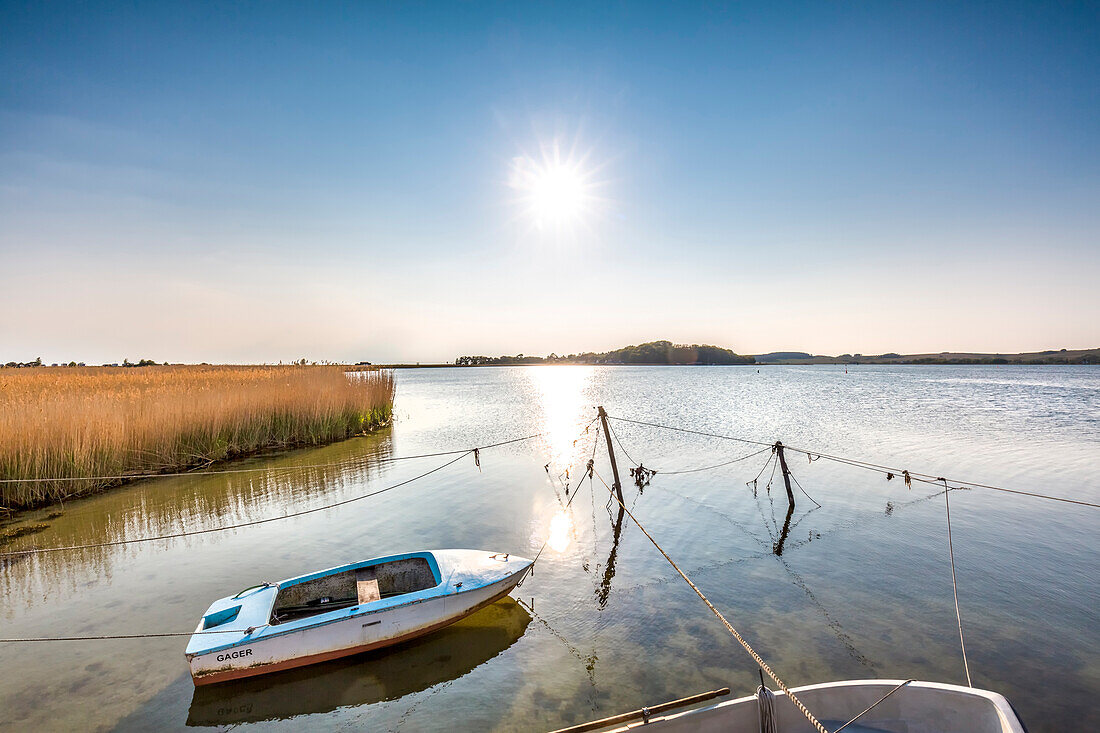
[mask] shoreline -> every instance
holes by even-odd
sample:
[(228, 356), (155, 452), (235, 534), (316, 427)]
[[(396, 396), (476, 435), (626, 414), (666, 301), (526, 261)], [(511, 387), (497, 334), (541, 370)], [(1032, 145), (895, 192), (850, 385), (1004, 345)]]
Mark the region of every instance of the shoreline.
[(87, 493), (118, 486), (138, 478), (185, 472), (271, 450), (324, 444), (371, 432), (392, 421), (394, 386), (392, 372), (374, 371), (349, 379), (340, 366), (253, 367), (207, 366), (201, 365), (101, 371), (95, 368), (18, 370), (0, 374), (7, 409), (0, 420), (0, 505), (11, 511), (53, 504)]
[(800, 360), (779, 360), (759, 362), (752, 364), (720, 364), (600, 363), (559, 361), (522, 364), (481, 364), (459, 365), (449, 363), (427, 364), (386, 364), (381, 367), (388, 370), (453, 368), (461, 369), (554, 366), (646, 367), (727, 367), (744, 368), (782, 366), (971, 366), (1100, 366), (1100, 350), (1094, 350), (1096, 356), (1079, 357), (1086, 360), (1014, 360), (1008, 357), (993, 357), (988, 360), (969, 359), (947, 360), (879, 359), (872, 357), (866, 357), (856, 360), (842, 360), (831, 357), (816, 357)]
[[(162, 478), (185, 478), (189, 475), (202, 476), (210, 469), (209, 473), (216, 473), (248, 459), (272, 457), (282, 452), (314, 448), (322, 448), (358, 438), (369, 438), (394, 425), (392, 417), (366, 431), (319, 442), (274, 443), (249, 451), (204, 463), (199, 463), (135, 475), (61, 498), (18, 507), (0, 507), (0, 548), (21, 537), (36, 533), (49, 526), (29, 525), (33, 531), (20, 531), (20, 526), (11, 531), (11, 526), (24, 521), (48, 521), (64, 514), (66, 502), (72, 503), (91, 498), (122, 488), (130, 486), (140, 481)], [(45, 516), (38, 518), (29, 515), (44, 512)]]

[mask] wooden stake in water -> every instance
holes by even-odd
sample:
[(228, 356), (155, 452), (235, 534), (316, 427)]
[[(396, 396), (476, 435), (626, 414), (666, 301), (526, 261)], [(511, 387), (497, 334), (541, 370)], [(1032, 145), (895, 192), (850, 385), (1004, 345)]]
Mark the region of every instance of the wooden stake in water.
[(783, 477), (790, 508), (793, 510), (795, 502), (791, 485), (789, 472), (785, 458), (783, 444), (778, 440), (775, 445), (775, 449), (777, 453)]
[(599, 405), (598, 413), (607, 444), (608, 452), (612, 470), (613, 478), (613, 488), (620, 503), (625, 503), (622, 492), (612, 440), (607, 421), (607, 415), (603, 407)]

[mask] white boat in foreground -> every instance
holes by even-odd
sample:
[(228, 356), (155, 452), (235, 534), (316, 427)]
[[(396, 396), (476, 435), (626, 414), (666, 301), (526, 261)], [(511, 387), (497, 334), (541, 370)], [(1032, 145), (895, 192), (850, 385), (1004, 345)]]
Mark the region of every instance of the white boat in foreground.
[(213, 603), (200, 620), (185, 652), (195, 685), (201, 685), (263, 674), (334, 659), (394, 644), (441, 629), (502, 598), (520, 582), (533, 563), (525, 558), (476, 550), (451, 550), (417, 552), (372, 559), (273, 583), (259, 585)]
[[(818, 719), (827, 730), (836, 731), (843, 727), (844, 733), (1027, 733), (1007, 698), (997, 693), (968, 687), (930, 682), (875, 679), (832, 682), (793, 688), (792, 692)], [(816, 733), (815, 728), (782, 691), (774, 693), (769, 715), (763, 714), (758, 694), (678, 713), (659, 714), (672, 705), (681, 706), (691, 699), (609, 718), (563, 729), (557, 733), (601, 730), (610, 733), (621, 733), (638, 729), (654, 733), (767, 733)], [(770, 717), (773, 727), (765, 724)], [(624, 722), (627, 717), (636, 722)]]

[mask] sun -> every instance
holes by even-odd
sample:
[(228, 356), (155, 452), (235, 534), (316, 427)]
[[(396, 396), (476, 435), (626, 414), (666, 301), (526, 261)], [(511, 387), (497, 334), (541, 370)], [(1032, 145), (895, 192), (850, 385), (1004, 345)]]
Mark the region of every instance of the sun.
[(596, 187), (592, 173), (585, 168), (583, 158), (562, 155), (557, 145), (552, 145), (538, 157), (522, 156), (513, 159), (510, 186), (517, 191), (521, 208), (534, 226), (540, 229), (572, 229), (583, 224), (593, 212), (597, 202)]
[(586, 196), (585, 180), (576, 167), (558, 162), (554, 162), (546, 168), (536, 171), (532, 178), (530, 190), (531, 203), (538, 218), (546, 222), (567, 223), (573, 221), (583, 213)]

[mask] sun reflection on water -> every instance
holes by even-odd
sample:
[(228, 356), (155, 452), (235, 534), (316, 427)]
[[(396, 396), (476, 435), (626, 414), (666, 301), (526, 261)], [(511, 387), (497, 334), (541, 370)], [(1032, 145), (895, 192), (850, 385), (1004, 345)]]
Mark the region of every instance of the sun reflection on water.
[(580, 437), (584, 426), (595, 414), (585, 397), (595, 369), (587, 366), (541, 366), (528, 369), (528, 376), (539, 397), (539, 403), (542, 410), (542, 431), (553, 462), (560, 465), (568, 465), (574, 451), (574, 441)]
[(550, 532), (548, 540), (548, 546), (556, 552), (564, 552), (568, 547), (571, 541), (573, 532), (573, 524), (572, 517), (564, 510), (560, 510), (552, 518), (550, 524)]

